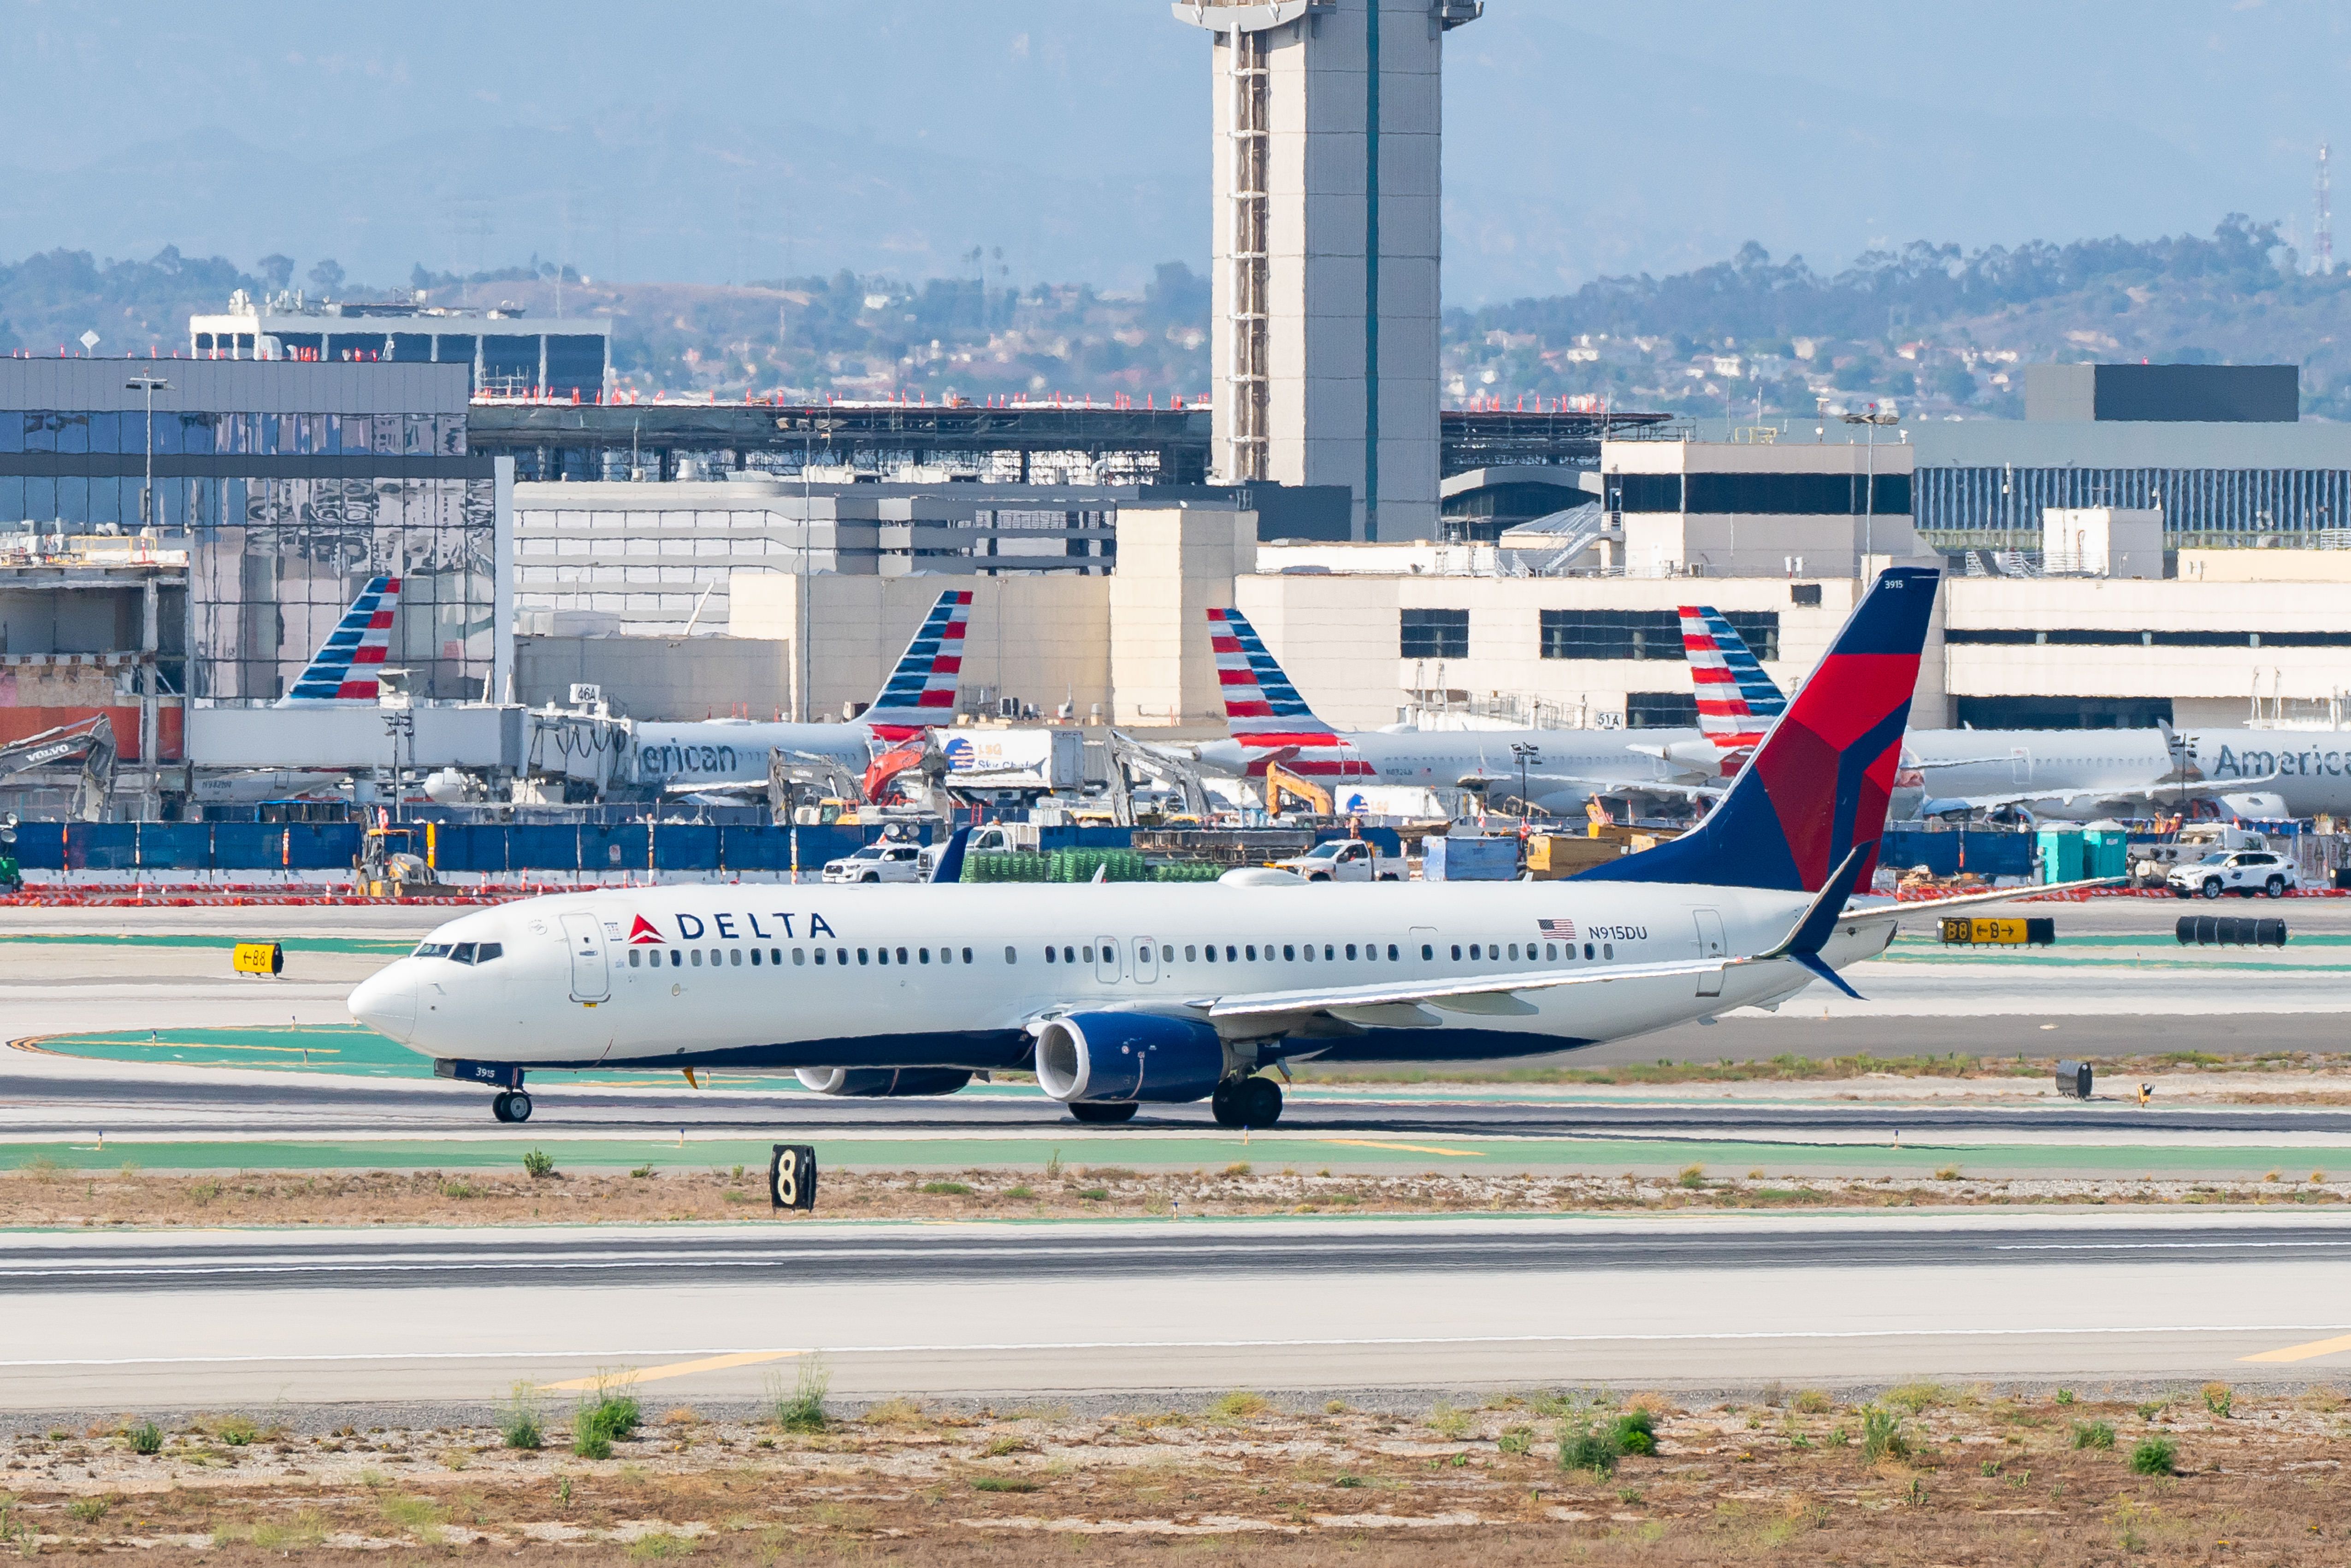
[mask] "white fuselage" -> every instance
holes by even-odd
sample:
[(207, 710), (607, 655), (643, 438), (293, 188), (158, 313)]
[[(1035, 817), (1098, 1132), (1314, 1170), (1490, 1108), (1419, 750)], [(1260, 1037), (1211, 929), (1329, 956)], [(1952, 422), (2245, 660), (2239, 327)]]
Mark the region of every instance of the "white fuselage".
[[(1033, 1026), (1059, 1013), (1130, 1009), (1204, 1019), (1209, 1002), (1250, 995), (1618, 967), (1761, 953), (1785, 936), (1813, 895), (1725, 887), (1568, 882), (1543, 883), (1016, 886), (971, 884), (834, 888), (750, 884), (588, 892), (545, 896), (465, 915), (434, 931), (427, 945), (496, 942), (502, 952), (487, 964), (415, 956), (397, 960), (352, 993), (353, 1015), (422, 1055), (528, 1066), (1019, 1067), (1029, 1058)], [(1370, 1060), (1510, 1057), (1618, 1039), (1794, 994), (1811, 975), (1782, 960), (1598, 985), (1571, 985), (1403, 1009), (1402, 1027), (1217, 1019), (1227, 1040), (1263, 1040), (1265, 1054)], [(1840, 927), (1823, 956), (1839, 966), (1882, 951), (1894, 928), (1887, 923)]]
[(771, 751), (821, 756), (855, 773), (872, 762), (872, 727), (864, 722), (793, 723), (719, 719), (691, 722), (647, 722), (635, 725), (623, 772), (628, 783), (653, 788), (760, 783), (768, 780)]
[(1970, 730), (1912, 731), (1905, 739), (1906, 757), (1929, 765), (1938, 758), (1970, 759), (1959, 766), (1923, 768), (1923, 793), (1926, 800), (2010, 798), (2043, 816), (2080, 819), (2173, 811), (2185, 798), (2213, 800), (2232, 792), (2279, 797), (2290, 817), (2351, 813), (2351, 732), (2247, 729), (2182, 731), (2178, 737), (2201, 788), (2188, 791), (2161, 786), (2174, 775), (2176, 764), (2162, 732), (2154, 728), (2023, 731)]
[[(1333, 746), (1308, 747), (1280, 767), (1335, 789), (1362, 784), (1454, 789), (1473, 779), (1515, 795), (1521, 774), (1521, 758), (1515, 747), (1525, 747), (1524, 776), (1532, 804), (1555, 812), (1578, 810), (1593, 793), (1653, 790), (1674, 793), (1723, 783), (1721, 753), (1698, 730), (1686, 727), (1627, 730), (1575, 729), (1332, 732)], [(1234, 778), (1262, 770), (1258, 762), (1270, 748), (1261, 740), (1228, 739), (1203, 744), (1197, 754), (1204, 769)]]

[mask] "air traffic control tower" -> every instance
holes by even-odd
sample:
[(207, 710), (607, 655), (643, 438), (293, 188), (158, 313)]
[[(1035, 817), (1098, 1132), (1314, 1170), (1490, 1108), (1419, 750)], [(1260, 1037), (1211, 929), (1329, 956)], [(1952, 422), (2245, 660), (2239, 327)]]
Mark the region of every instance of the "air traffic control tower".
[(1358, 539), (1434, 538), (1439, 533), (1440, 71), (1443, 34), (1480, 16), (1483, 0), (1171, 0), (1175, 18), (1213, 34), (1213, 467), (1218, 482), (1350, 486)]

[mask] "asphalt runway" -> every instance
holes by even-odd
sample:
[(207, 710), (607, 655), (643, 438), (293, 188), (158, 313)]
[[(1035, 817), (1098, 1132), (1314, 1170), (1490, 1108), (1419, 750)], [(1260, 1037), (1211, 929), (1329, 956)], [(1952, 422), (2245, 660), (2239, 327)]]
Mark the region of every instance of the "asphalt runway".
[(2340, 1286), (2351, 1250), (2351, 1217), (1972, 1213), (1947, 1215), (1631, 1217), (1522, 1219), (902, 1225), (810, 1222), (601, 1231), (71, 1234), (18, 1238), (0, 1274), (12, 1335), (0, 1358), (0, 1407), (16, 1411), (371, 1400), (489, 1402), (522, 1378), (562, 1388), (626, 1373), (668, 1399), (748, 1399), (791, 1379), (800, 1358), (820, 1355), (836, 1394), (850, 1396), (1151, 1396), (1240, 1385), (1298, 1390), (1552, 1385), (1715, 1386), (1777, 1381), (1841, 1385), (1912, 1377), (2127, 1383), (2220, 1376), (2235, 1382), (2323, 1380), (2351, 1362), (2351, 1312)]

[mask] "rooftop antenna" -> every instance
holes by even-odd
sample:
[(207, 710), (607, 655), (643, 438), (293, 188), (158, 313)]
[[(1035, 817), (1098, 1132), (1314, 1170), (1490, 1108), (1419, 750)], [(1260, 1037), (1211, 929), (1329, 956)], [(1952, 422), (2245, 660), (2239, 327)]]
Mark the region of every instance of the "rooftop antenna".
[(2318, 150), (2315, 188), (2316, 219), (2314, 244), (2316, 269), (2321, 276), (2332, 276), (2332, 245), (2329, 187), (2329, 144), (2323, 141)]

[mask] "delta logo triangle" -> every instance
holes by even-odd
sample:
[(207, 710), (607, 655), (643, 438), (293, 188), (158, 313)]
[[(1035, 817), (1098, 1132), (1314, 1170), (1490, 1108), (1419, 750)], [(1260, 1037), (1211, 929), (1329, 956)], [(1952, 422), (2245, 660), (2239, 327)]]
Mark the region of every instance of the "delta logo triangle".
[(653, 945), (665, 945), (665, 939), (646, 918), (640, 915), (632, 916), (632, 925), (625, 943), (632, 946)]

